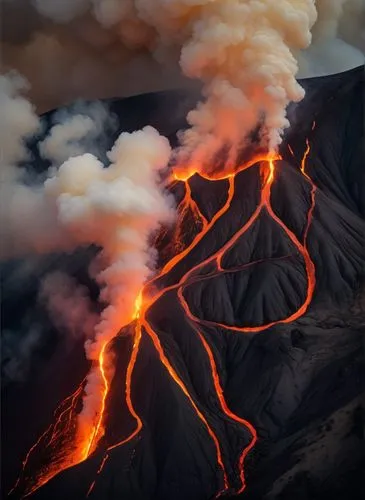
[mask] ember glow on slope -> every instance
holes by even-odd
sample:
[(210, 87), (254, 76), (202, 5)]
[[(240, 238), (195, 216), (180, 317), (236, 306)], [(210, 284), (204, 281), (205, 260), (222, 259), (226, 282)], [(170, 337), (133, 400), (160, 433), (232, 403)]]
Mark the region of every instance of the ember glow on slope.
[[(175, 154), (171, 182), (182, 182), (185, 187), (185, 195), (175, 223), (180, 224), (187, 210), (191, 210), (201, 229), (191, 244), (179, 252), (149, 281), (153, 266), (149, 241), (161, 223), (172, 220), (172, 202), (160, 184), (160, 172), (167, 167), (171, 153), (169, 142), (150, 127), (128, 134), (123, 132), (108, 155), (111, 165), (106, 169), (96, 157), (86, 152), (68, 159), (41, 185), (30, 187), (21, 182), (15, 164), (24, 157), (24, 138), (37, 130), (38, 120), (30, 104), (17, 93), (22, 84), (15, 78), (2, 78), (2, 100), (7, 106), (7, 124), (2, 139), (9, 148), (2, 167), (7, 173), (4, 184), (11, 195), (5, 215), (5, 241), (11, 234), (14, 238), (9, 248), (42, 252), (93, 244), (101, 247), (96, 276), (102, 290), (100, 300), (106, 304), (92, 337), (85, 342), (86, 356), (93, 362), (85, 381), (56, 410), (55, 421), (29, 452), (23, 464), (23, 471), (16, 486), (29, 494), (63, 470), (89, 458), (105, 433), (105, 408), (113, 373), (113, 362), (109, 350), (110, 343), (123, 327), (133, 324), (134, 342), (126, 377), (126, 399), (129, 410), (136, 421), (136, 430), (116, 443), (108, 443), (109, 451), (133, 439), (143, 426), (133, 406), (132, 377), (143, 335), (149, 336), (164, 367), (190, 403), (214, 444), (217, 462), (222, 472), (222, 487), (217, 496), (230, 488), (219, 441), (207, 419), (166, 355), (157, 334), (147, 318), (148, 310), (168, 291), (176, 290), (180, 303), (201, 341), (221, 407), (226, 415), (249, 429), (252, 438), (237, 464), (241, 485), (237, 493), (245, 488), (244, 459), (256, 440), (256, 431), (249, 422), (231, 412), (226, 404), (212, 350), (198, 327), (204, 322), (192, 313), (183, 291), (199, 278), (199, 269), (212, 262), (218, 272), (231, 272), (222, 267), (222, 256), (251, 227), (264, 209), (287, 236), (303, 261), (307, 280), (306, 298), (300, 308), (288, 316), (266, 324), (254, 326), (217, 325), (234, 333), (259, 332), (275, 324), (293, 321), (305, 313), (311, 301), (315, 285), (315, 269), (306, 245), (315, 204), (315, 188), (305, 170), (305, 160), (309, 152), (309, 144), (300, 170), (311, 186), (311, 204), (308, 212), (304, 238), (302, 243), (274, 212), (271, 206), (271, 187), (275, 181), (275, 163), (279, 158), (276, 152), (285, 128), (289, 126), (286, 116), (287, 104), (304, 98), (304, 92), (296, 81), (297, 65), (293, 52), (307, 47), (311, 39), (310, 30), (317, 18), (313, 0), (282, 0), (242, 3), (237, 0), (152, 2), (140, 0), (126, 3), (127, 7), (120, 9), (117, 2), (94, 2), (95, 14), (108, 24), (116, 25), (124, 43), (144, 43), (158, 53), (170, 46), (178, 47), (182, 72), (188, 76), (202, 80), (204, 98), (188, 116), (189, 128), (181, 134), (179, 148)], [(242, 170), (254, 167), (259, 162), (261, 166), (261, 201), (249, 219), (221, 249), (185, 273), (177, 283), (164, 287), (163, 280), (215, 226), (216, 222), (228, 211), (235, 192), (235, 176)], [(198, 205), (191, 195), (189, 180), (195, 174), (211, 181), (226, 180), (228, 184), (226, 201), (209, 222), (204, 218)], [(258, 124), (262, 125), (261, 142), (267, 153), (237, 167), (237, 154), (245, 139)], [(210, 161), (225, 145), (229, 146), (225, 169), (213, 175), (209, 169)], [(47, 465), (31, 477), (31, 458), (46, 449)], [(65, 137), (79, 138), (73, 123), (64, 122)], [(131, 24), (139, 29), (142, 37), (131, 41)], [(40, 1), (36, 3), (53, 17), (52, 5)], [(76, 412), (78, 399), (82, 399), (82, 411)], [(27, 214), (27, 228), (23, 233), (25, 210)], [(112, 4), (116, 17), (111, 18), (109, 9)], [(51, 233), (45, 234), (45, 228), (52, 228)], [(107, 459), (103, 457), (100, 473)], [(28, 118), (19, 122), (19, 115)]]

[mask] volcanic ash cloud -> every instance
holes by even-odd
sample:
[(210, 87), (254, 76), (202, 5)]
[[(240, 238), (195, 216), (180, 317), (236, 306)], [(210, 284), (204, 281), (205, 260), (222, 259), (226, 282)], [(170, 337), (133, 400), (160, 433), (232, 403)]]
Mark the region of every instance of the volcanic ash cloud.
[(96, 0), (79, 2), (77, 12), (58, 2), (48, 2), (38, 0), (37, 5), (41, 12), (60, 22), (80, 14), (79, 8), (89, 8), (100, 23), (118, 35), (124, 47), (135, 48), (141, 47), (148, 48), (159, 61), (167, 63), (174, 55), (178, 55), (182, 72), (189, 77), (203, 82), (203, 100), (187, 116), (190, 127), (181, 137), (181, 149), (182, 159), (192, 155), (197, 168), (203, 163), (207, 163), (223, 146), (230, 148), (229, 162), (234, 163), (237, 151), (243, 140), (260, 124), (262, 128), (262, 143), (270, 150), (275, 150), (280, 142), (283, 130), (289, 125), (286, 115), (286, 108), (289, 102), (302, 100), (304, 92), (295, 79), (298, 68), (293, 52), (308, 47), (311, 41), (310, 29), (316, 21), (317, 13), (313, 0), (260, 0), (243, 2), (239, 0), (155, 0)]

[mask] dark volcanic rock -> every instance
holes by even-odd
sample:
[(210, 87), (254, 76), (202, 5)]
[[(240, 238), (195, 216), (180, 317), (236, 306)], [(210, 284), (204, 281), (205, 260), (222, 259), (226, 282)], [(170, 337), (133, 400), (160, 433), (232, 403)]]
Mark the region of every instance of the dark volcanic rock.
[[(256, 262), (235, 272), (220, 273), (197, 280), (183, 291), (193, 313), (203, 322), (198, 328), (210, 345), (215, 358), (227, 404), (233, 412), (252, 423), (258, 432), (258, 442), (244, 462), (247, 486), (241, 497), (247, 499), (356, 500), (364, 497), (362, 474), (365, 464), (363, 430), (365, 377), (364, 328), (365, 319), (364, 284), (364, 111), (363, 106), (364, 78), (363, 67), (342, 74), (302, 81), (307, 91), (305, 100), (288, 111), (293, 123), (282, 146), (282, 160), (277, 162), (271, 200), (274, 211), (299, 241), (303, 240), (310, 203), (311, 185), (300, 172), (300, 162), (308, 139), (311, 147), (306, 170), (317, 186), (316, 203), (308, 236), (308, 251), (315, 265), (317, 281), (313, 299), (305, 315), (288, 324), (280, 323), (257, 334), (234, 332), (212, 322), (235, 326), (257, 326), (289, 316), (305, 301), (307, 279), (302, 256), (285, 232), (264, 209), (252, 226), (223, 257), (222, 266), (227, 270)], [(133, 378), (133, 402), (144, 424), (140, 434), (124, 446), (112, 450), (89, 499), (168, 500), (209, 500), (222, 488), (222, 474), (217, 464), (214, 444), (186, 396), (166, 372), (149, 337), (144, 334)], [(219, 439), (231, 489), (227, 493), (228, 497), (241, 487), (237, 467), (239, 455), (250, 439), (249, 431), (226, 416), (219, 405), (206, 351), (172, 290), (154, 305), (148, 316), (173, 367), (181, 377)], [(50, 349), (48, 360), (38, 359), (38, 369), (22, 384), (11, 384), (4, 389), (3, 422), (6, 483), (12, 483), (23, 455), (50, 419), (57, 402), (71, 392), (87, 370), (80, 345), (67, 351), (59, 339)], [(31, 497), (38, 500), (83, 499), (100, 465), (105, 447), (130, 434), (135, 424), (126, 407), (124, 389), (126, 370), (132, 339), (121, 335), (115, 340), (116, 370), (108, 400), (108, 422), (106, 435), (96, 452), (87, 461), (61, 473)], [(173, 284), (188, 270), (219, 249), (251, 216), (260, 200), (260, 174), (258, 165), (236, 175), (232, 207), (194, 249), (160, 284)], [(168, 92), (108, 102), (122, 129), (132, 130), (150, 123), (174, 141), (175, 132), (184, 125), (185, 112), (195, 99), (182, 93)], [(211, 183), (194, 177), (191, 181), (192, 193), (208, 221), (226, 201), (228, 183), (224, 180)], [(11, 328), (16, 302), (27, 312), (36, 288), (11, 293), (11, 273), (7, 270), (3, 293), (6, 301), (5, 320)], [(73, 256), (73, 274), (85, 280), (85, 262)], [(191, 240), (195, 227), (187, 220), (186, 239)], [(117, 130), (103, 144), (106, 149), (118, 134)], [(161, 245), (161, 259), (167, 258)], [(213, 270), (202, 269), (201, 276)]]

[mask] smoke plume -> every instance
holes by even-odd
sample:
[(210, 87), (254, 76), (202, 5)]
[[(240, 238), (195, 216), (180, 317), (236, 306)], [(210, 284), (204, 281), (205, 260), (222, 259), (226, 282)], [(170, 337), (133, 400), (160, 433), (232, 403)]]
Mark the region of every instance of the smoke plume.
[(292, 51), (307, 48), (311, 39), (310, 30), (316, 19), (316, 10), (312, 0), (278, 1), (265, 0), (243, 3), (238, 0), (227, 1), (191, 0), (156, 1), (140, 0), (130, 1), (102, 0), (82, 1), (70, 4), (37, 0), (36, 4), (41, 13), (60, 23), (77, 17), (89, 7), (94, 16), (104, 28), (108, 28), (118, 35), (122, 46), (134, 49), (142, 47), (149, 49), (159, 61), (163, 61), (177, 53), (183, 75), (202, 81), (204, 99), (188, 115), (189, 128), (181, 137), (182, 157), (194, 155), (192, 160), (196, 166), (206, 162), (224, 146), (230, 145), (229, 163), (234, 163), (239, 146), (260, 121), (263, 126), (263, 141), (271, 151), (280, 143), (283, 130), (289, 125), (286, 115), (286, 108), (289, 102), (303, 99), (304, 93), (295, 78), (298, 68)]
[[(26, 160), (25, 139), (39, 129), (39, 121), (27, 100), (17, 94), (22, 83), (16, 76), (1, 78), (1, 99), (5, 113), (7, 127), (2, 130), (1, 139), (4, 152), (1, 165), (4, 180), (1, 186), (4, 206), (1, 223), (2, 239), (2, 258), (11, 257), (16, 253), (45, 252), (94, 245), (102, 249), (91, 271), (101, 288), (100, 300), (105, 306), (91, 336), (89, 335), (85, 345), (87, 357), (96, 362), (103, 345), (116, 335), (120, 328), (132, 320), (135, 300), (144, 282), (153, 269), (154, 255), (149, 239), (160, 223), (172, 219), (172, 204), (159, 185), (160, 170), (166, 167), (170, 154), (170, 147), (167, 139), (161, 136), (151, 126), (132, 133), (122, 133), (107, 154), (110, 163), (106, 168), (97, 157), (89, 153), (70, 157), (57, 168), (50, 169), (44, 184), (28, 185), (24, 184), (24, 170), (17, 167), (17, 161)], [(90, 118), (76, 116), (54, 126), (49, 135), (41, 144), (41, 151), (57, 163), (67, 155), (79, 152), (80, 140), (98, 127)], [(44, 283), (43, 292), (51, 298), (48, 302), (51, 311), (56, 312), (69, 294), (70, 286), (58, 277), (58, 293), (54, 292), (55, 278)], [(91, 401), (100, 393), (94, 385), (102, 383), (98, 370), (93, 369), (87, 381), (84, 410), (92, 415)], [(67, 308), (67, 316), (59, 316), (59, 321), (74, 329), (76, 319), (78, 328), (82, 328), (80, 316), (74, 315), (74, 309)]]
[(30, 187), (26, 181), (26, 170), (18, 166), (20, 162), (25, 162), (30, 159), (25, 140), (37, 133), (40, 128), (40, 122), (31, 104), (23, 97), (19, 93), (27, 88), (27, 83), (18, 75), (14, 73), (7, 76), (0, 76), (0, 104), (2, 112), (2, 118), (0, 127), (0, 148), (1, 152), (0, 169), (0, 176), (1, 180), (0, 189), (1, 208), (0, 213), (0, 254), (2, 258), (15, 256), (18, 250), (25, 251), (29, 250), (36, 251), (43, 249), (47, 250), (59, 245), (62, 247), (62, 242), (54, 229), (55, 225), (56, 215), (53, 208), (47, 211), (42, 210), (46, 204), (43, 189), (38, 186)]
[(42, 157), (50, 161), (53, 165), (58, 167), (69, 158), (88, 152), (97, 156), (106, 138), (107, 133), (115, 128), (115, 122), (108, 110), (101, 102), (94, 102), (87, 105), (81, 103), (77, 103), (66, 110), (62, 109), (54, 113), (52, 120), (54, 124), (50, 131), (44, 140), (40, 143), (39, 148)]
[[(245, 136), (260, 123), (262, 127), (262, 143), (273, 150), (280, 142), (283, 129), (288, 126), (285, 110), (287, 103), (302, 99), (305, 93), (296, 82), (295, 76), (306, 77), (345, 70), (364, 63), (362, 54), (342, 40), (341, 36), (365, 50), (364, 25), (365, 6), (363, 0), (262, 0), (243, 2), (236, 0), (174, 0), (167, 3), (161, 0), (79, 0), (72, 2), (61, 2), (57, 0), (33, 0), (32, 6), (25, 0), (13, 0), (6, 5), (14, 5), (15, 18), (20, 5), (27, 6), (29, 22), (17, 36), (17, 30), (5, 34), (4, 67), (14, 64), (36, 82), (34, 97), (45, 106), (57, 97), (64, 102), (79, 96), (91, 98), (114, 95), (124, 95), (174, 86), (186, 86), (189, 79), (203, 86), (204, 100), (187, 116), (191, 127), (182, 135), (179, 161), (189, 158), (196, 168), (203, 164), (206, 169), (210, 159), (223, 145), (230, 147), (226, 164), (234, 164), (238, 146)], [(309, 47), (312, 27), (314, 43)], [(71, 76), (65, 80), (62, 76), (66, 73)]]

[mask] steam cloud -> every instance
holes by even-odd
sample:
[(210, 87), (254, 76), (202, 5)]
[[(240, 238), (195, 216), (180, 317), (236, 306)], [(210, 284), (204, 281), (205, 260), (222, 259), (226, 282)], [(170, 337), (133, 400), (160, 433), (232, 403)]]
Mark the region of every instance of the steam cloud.
[[(109, 341), (132, 318), (135, 300), (144, 282), (153, 268), (154, 255), (149, 243), (150, 234), (172, 217), (171, 202), (159, 186), (160, 169), (166, 167), (170, 154), (169, 142), (150, 126), (133, 133), (122, 133), (108, 153), (110, 164), (107, 169), (94, 155), (87, 153), (70, 157), (55, 170), (51, 169), (45, 183), (32, 186), (24, 183), (25, 170), (17, 167), (17, 162), (26, 160), (25, 138), (39, 129), (39, 122), (30, 103), (17, 93), (24, 87), (24, 82), (15, 75), (0, 79), (0, 97), (6, 125), (1, 132), (1, 148), (3, 152), (1, 166), (2, 177), (1, 198), (4, 204), (1, 213), (1, 254), (3, 258), (10, 257), (16, 253), (45, 252), (94, 244), (102, 249), (92, 271), (101, 288), (100, 301), (106, 305), (95, 327), (93, 336), (88, 338), (85, 345), (88, 359), (96, 360), (104, 343)], [(56, 124), (41, 146), (41, 151), (58, 161), (68, 154), (77, 152), (81, 146), (79, 140), (97, 126), (93, 121), (80, 115), (67, 120), (62, 124)], [(94, 386), (101, 383), (97, 370), (92, 370), (85, 389), (87, 395), (84, 406), (86, 412), (92, 413), (90, 399), (100, 392)], [(59, 303), (65, 300), (65, 281), (58, 279), (59, 293), (50, 295), (53, 299), (47, 303), (53, 313), (59, 311)], [(51, 282), (47, 281), (43, 292), (50, 291)], [(69, 327), (75, 319), (72, 315), (68, 317)], [(66, 322), (66, 318), (59, 317), (59, 321)]]
[(133, 1), (99, 0), (69, 2), (53, 2), (37, 0), (36, 5), (40, 12), (58, 22), (63, 23), (77, 17), (89, 8), (101, 25), (117, 33), (122, 45), (134, 49), (141, 47), (149, 49), (161, 62), (177, 54), (183, 74), (188, 77), (201, 80), (205, 99), (187, 116), (190, 127), (181, 137), (183, 159), (193, 154), (193, 162), (199, 165), (214, 155), (225, 145), (230, 145), (229, 163), (234, 163), (238, 148), (243, 140), (261, 120), (264, 126), (264, 141), (269, 150), (274, 150), (280, 142), (283, 129), (289, 125), (286, 115), (286, 107), (290, 101), (298, 101), (305, 95), (295, 78), (298, 68), (292, 51), (307, 48), (311, 39), (310, 30), (316, 19), (316, 10), (312, 0), (288, 0), (246, 2), (219, 0), (213, 2), (209, 0), (173, 0), (169, 2), (144, 0)]

